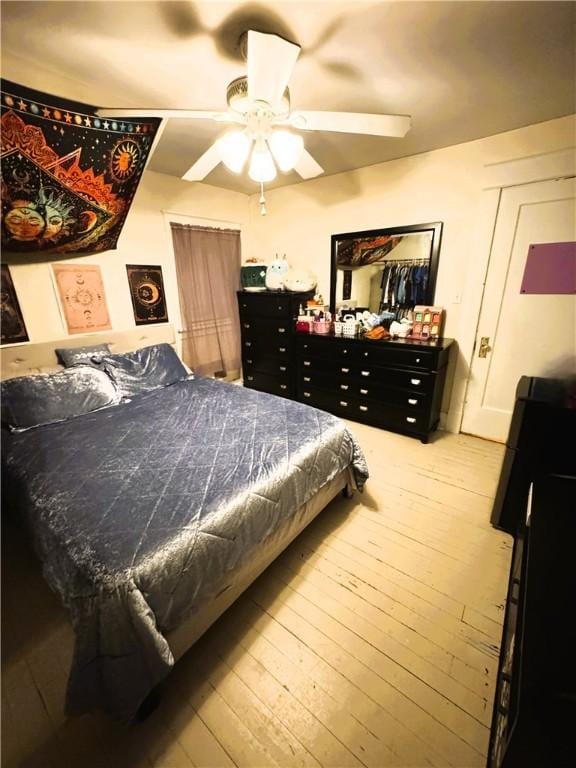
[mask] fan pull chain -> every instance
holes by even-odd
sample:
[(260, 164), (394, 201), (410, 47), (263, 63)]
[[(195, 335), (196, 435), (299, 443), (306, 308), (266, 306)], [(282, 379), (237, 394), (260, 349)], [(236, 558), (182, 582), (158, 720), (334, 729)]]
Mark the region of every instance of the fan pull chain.
[(262, 181), (260, 184), (260, 199), (259, 197), (260, 214), (263, 216), (267, 215), (266, 200), (265, 202), (264, 191), (264, 187)]

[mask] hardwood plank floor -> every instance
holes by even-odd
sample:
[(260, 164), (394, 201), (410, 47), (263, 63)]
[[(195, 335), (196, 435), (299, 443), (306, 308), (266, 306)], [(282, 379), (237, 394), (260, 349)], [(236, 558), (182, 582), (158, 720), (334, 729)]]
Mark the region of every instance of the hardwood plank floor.
[(64, 611), (46, 585), (23, 531), (8, 525), (3, 536), (2, 765), (74, 768), (158, 766), (164, 768), (265, 768), (272, 767), (383, 768), (387, 766), (430, 766), (479, 767), (485, 764), (512, 538), (490, 528), (489, 517), (504, 447), (464, 435), (439, 434), (431, 445), (350, 422), (366, 455), (372, 475), (363, 494), (336, 499), (177, 664), (164, 686), (162, 705), (146, 722), (128, 728), (96, 714), (68, 721), (63, 714), (67, 655), (74, 640)]

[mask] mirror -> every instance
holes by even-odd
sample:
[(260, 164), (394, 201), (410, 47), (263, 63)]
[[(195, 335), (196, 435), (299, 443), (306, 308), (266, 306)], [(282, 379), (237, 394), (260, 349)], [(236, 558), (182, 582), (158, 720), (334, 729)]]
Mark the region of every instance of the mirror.
[(431, 223), (332, 235), (331, 241), (332, 260), (331, 269), (330, 305), (332, 313), (343, 307), (353, 310), (367, 310), (376, 314), (387, 312), (394, 313), (395, 319), (402, 319), (416, 304), (433, 305), (442, 227), (442, 222)]

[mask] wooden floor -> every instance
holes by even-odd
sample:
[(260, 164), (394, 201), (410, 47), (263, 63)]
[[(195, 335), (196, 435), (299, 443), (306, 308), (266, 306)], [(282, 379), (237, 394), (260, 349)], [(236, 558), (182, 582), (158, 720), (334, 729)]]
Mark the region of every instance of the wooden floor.
[(98, 715), (67, 721), (60, 712), (66, 674), (63, 663), (73, 640), (65, 615), (46, 586), (22, 535), (11, 529), (4, 534), (3, 623), (3, 768), (19, 765), (66, 768), (153, 766), (239, 766), (246, 768), (277, 766), (370, 766), (483, 766), (485, 761), (512, 539), (490, 528), (489, 515), (504, 447), (470, 437), (442, 434), (430, 445), (357, 424), (350, 424), (366, 453), (371, 476), (364, 494), (335, 500), (178, 664), (164, 687), (163, 704), (145, 723), (127, 728)]

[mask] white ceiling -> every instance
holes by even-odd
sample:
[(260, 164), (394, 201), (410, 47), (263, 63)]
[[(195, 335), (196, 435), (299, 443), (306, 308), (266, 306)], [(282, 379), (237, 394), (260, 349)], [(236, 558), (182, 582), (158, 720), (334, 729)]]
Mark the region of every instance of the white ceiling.
[[(248, 29), (279, 33), (303, 47), (290, 83), (292, 108), (411, 114), (414, 127), (403, 139), (305, 132), (305, 145), (329, 175), (478, 138), (576, 112), (576, 3), (572, 2), (324, 2), (137, 2), (25, 2), (2, 1), (2, 71), (5, 78), (39, 90), (100, 106), (224, 110), (226, 83), (246, 72), (238, 44), (241, 33)], [(213, 122), (170, 120), (148, 168), (180, 177), (223, 129)], [(237, 177), (220, 166), (205, 179), (207, 183), (250, 194), (257, 190), (246, 175)], [(299, 182), (299, 176), (289, 174), (280, 176), (270, 187)]]

